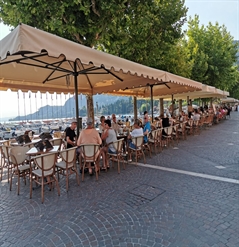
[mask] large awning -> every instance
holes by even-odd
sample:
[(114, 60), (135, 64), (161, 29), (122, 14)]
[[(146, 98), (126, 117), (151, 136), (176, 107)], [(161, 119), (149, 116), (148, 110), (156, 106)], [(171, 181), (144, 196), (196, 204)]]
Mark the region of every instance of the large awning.
[(239, 103), (239, 100), (231, 97), (226, 97), (228, 98), (221, 99), (221, 102), (224, 103)]
[[(189, 96), (189, 99), (206, 98), (227, 98), (225, 97), (229, 96), (229, 92), (224, 91), (211, 86), (205, 85), (203, 83), (202, 88), (202, 90), (198, 91), (191, 92), (179, 94), (174, 94), (173, 97), (175, 99), (187, 99)], [(171, 100), (172, 96), (173, 95), (165, 95), (163, 98), (167, 100)]]
[(5, 90), (9, 89), (13, 90), (51, 92), (69, 92), (74, 93), (76, 84), (79, 93), (88, 94), (106, 93), (131, 88), (141, 87), (150, 84), (159, 84), (168, 89), (179, 88), (183, 87), (182, 92), (199, 90), (203, 87), (200, 83), (160, 70), (152, 68), (90, 48), (24, 24), (21, 24), (8, 35), (0, 41), (0, 90)]

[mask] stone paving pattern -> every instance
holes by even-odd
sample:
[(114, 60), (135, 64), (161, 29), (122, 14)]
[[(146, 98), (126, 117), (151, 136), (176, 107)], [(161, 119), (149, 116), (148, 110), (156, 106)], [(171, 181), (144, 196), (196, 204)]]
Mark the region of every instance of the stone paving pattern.
[[(61, 196), (57, 196), (57, 190), (51, 191), (45, 190), (45, 203), (41, 203), (40, 189), (33, 191), (33, 198), (29, 200), (29, 181), (25, 186), (22, 180), (19, 197), (16, 191), (16, 178), (13, 184), (13, 190), (9, 192), (9, 185), (6, 180), (6, 173), (0, 185), (0, 246), (34, 246), (61, 247), (65, 246), (102, 247), (220, 247), (234, 247), (239, 246), (239, 184), (213, 180), (149, 168), (135, 165), (131, 163), (118, 175), (116, 167), (100, 174), (98, 181), (86, 174), (85, 181), (78, 186), (74, 177), (71, 177), (69, 191), (65, 191), (65, 178), (60, 179)], [(164, 149), (162, 153), (146, 158), (146, 163), (153, 165), (212, 175), (239, 180), (239, 113), (232, 111), (231, 118), (202, 131), (200, 135), (188, 136), (187, 140), (178, 142), (177, 149), (170, 147)], [(224, 169), (219, 169), (215, 167), (223, 165)]]

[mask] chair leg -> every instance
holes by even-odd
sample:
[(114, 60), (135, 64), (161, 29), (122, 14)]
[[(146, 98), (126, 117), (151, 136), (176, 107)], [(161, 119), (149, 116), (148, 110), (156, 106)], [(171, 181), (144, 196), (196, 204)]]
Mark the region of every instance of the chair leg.
[(20, 175), (18, 170), (18, 183), (17, 187), (18, 191), (18, 196), (20, 193)]
[(120, 167), (119, 156), (118, 159), (118, 174), (120, 174)]
[(53, 177), (55, 180), (56, 185), (58, 193), (58, 196), (60, 196), (60, 190), (58, 180), (57, 180), (55, 175), (53, 175)]
[(69, 169), (66, 169), (65, 173), (66, 171), (66, 190), (68, 193), (69, 181)]
[(95, 162), (95, 170), (96, 176), (96, 180), (98, 180), (98, 176), (99, 170), (98, 164), (99, 163)]
[(142, 153), (144, 160), (144, 165), (146, 162), (145, 155), (142, 149)]
[(1, 171), (1, 176), (0, 181), (2, 181), (3, 172), (3, 168), (2, 161), (1, 162), (1, 169), (0, 167)]
[(32, 197), (32, 188), (33, 190), (32, 184), (33, 180), (32, 182), (32, 174), (30, 174), (30, 200)]
[(79, 175), (77, 169), (77, 167), (75, 167), (75, 171), (76, 175), (77, 184), (80, 185)]
[(135, 153), (136, 159), (136, 166), (137, 164), (137, 159), (138, 153), (137, 148)]
[(41, 194), (42, 204), (44, 201), (44, 177), (42, 177), (41, 180)]
[(85, 161), (82, 167), (82, 181), (84, 181), (84, 176), (85, 164), (86, 166)]
[[(10, 178), (10, 192), (12, 189), (12, 179), (13, 173)], [(8, 181), (9, 183), (9, 180)]]

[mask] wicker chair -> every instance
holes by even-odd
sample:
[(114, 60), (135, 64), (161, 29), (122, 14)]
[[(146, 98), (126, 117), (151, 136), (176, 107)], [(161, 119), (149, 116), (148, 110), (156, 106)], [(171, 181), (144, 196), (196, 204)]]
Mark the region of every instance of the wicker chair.
[(37, 184), (41, 186), (41, 196), (42, 204), (44, 201), (44, 187), (45, 185), (49, 185), (51, 190), (53, 189), (53, 183), (55, 183), (58, 191), (58, 197), (60, 194), (60, 190), (59, 186), (58, 181), (55, 175), (55, 165), (57, 157), (57, 152), (48, 152), (50, 153), (40, 155), (35, 157), (34, 161), (37, 167), (37, 169), (31, 171), (30, 178), (30, 198), (32, 198), (32, 194), (33, 186), (32, 187), (33, 181)]
[[(59, 156), (60, 159), (59, 160), (56, 164), (56, 168), (57, 172), (59, 172), (64, 176), (66, 176), (66, 191), (68, 191), (69, 183), (69, 176), (75, 173), (78, 186), (80, 184), (78, 170), (77, 172), (76, 161), (76, 151), (77, 147), (72, 147), (74, 148), (71, 148), (60, 151)], [(58, 177), (59, 179), (59, 176)]]
[[(100, 145), (98, 144), (84, 144), (80, 146), (80, 154), (81, 152), (80, 159), (80, 165), (82, 169), (82, 181), (84, 181), (84, 172), (85, 168), (88, 164), (89, 167), (91, 167), (91, 163), (95, 164), (94, 165), (96, 177), (96, 180), (98, 180), (98, 175), (100, 171), (99, 163), (100, 159)], [(82, 163), (82, 159), (83, 161), (83, 166)]]
[(144, 164), (146, 162), (145, 159), (144, 149), (143, 145), (144, 136), (140, 136), (136, 137), (133, 137), (132, 139), (132, 143), (133, 143), (135, 147), (133, 147), (129, 145), (128, 151), (129, 149), (129, 159), (132, 160), (132, 153), (136, 154), (135, 155), (135, 157), (136, 165), (137, 165), (138, 158), (142, 156), (143, 156), (144, 160)]
[(11, 169), (12, 172), (10, 178), (10, 192), (12, 189), (12, 180), (13, 176), (17, 176), (18, 178), (18, 182), (17, 186), (18, 188), (17, 193), (19, 196), (20, 190), (20, 177), (23, 177), (26, 185), (26, 176), (30, 174), (30, 168), (31, 164), (33, 167), (33, 164), (29, 163), (27, 159), (26, 153), (29, 149), (28, 147), (20, 146), (15, 146), (17, 147), (12, 147), (10, 150), (10, 164), (12, 168)]
[(116, 151), (116, 153), (115, 154), (111, 153), (108, 152), (107, 155), (108, 157), (106, 158), (111, 158), (112, 162), (117, 161), (118, 174), (119, 172), (120, 174), (120, 162), (124, 163), (123, 164), (123, 169), (125, 169), (125, 157), (123, 149), (124, 139), (123, 137), (122, 139), (120, 139), (116, 141), (108, 144), (107, 146), (110, 146), (108, 145), (112, 144), (114, 148)]

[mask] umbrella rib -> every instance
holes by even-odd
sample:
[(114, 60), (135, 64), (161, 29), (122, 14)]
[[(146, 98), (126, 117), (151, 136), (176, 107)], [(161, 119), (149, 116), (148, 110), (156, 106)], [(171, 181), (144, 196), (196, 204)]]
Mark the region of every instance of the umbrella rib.
[(115, 74), (109, 70), (107, 69), (102, 65), (101, 68), (102, 68), (110, 74), (117, 78), (118, 80), (123, 81), (123, 79), (119, 77)]
[[(8, 64), (14, 62), (19, 63), (24, 60), (29, 59), (29, 57), (27, 57), (23, 55), (22, 54), (23, 58), (13, 60), (7, 61), (4, 62), (4, 61), (0, 63), (0, 65)], [(33, 56), (35, 57), (41, 57), (47, 55), (45, 54), (40, 54), (38, 55)], [(14, 53), (13, 57), (15, 55)]]
[[(43, 82), (43, 84), (47, 81), (53, 80), (56, 79), (58, 79), (56, 78), (49, 79), (54, 73), (57, 69), (57, 72), (59, 67), (63, 62), (62, 60), (54, 70), (53, 68), (53, 70)], [(58, 77), (59, 78), (64, 76), (62, 76)]]
[(59, 67), (62, 63), (66, 61), (64, 58), (62, 61), (58, 61), (50, 64), (40, 60), (36, 59), (34, 58), (36, 57), (27, 57), (23, 55), (25, 59), (30, 59), (41, 64), (46, 65), (44, 66), (37, 65), (26, 63), (22, 63), (20, 60), (19, 63), (27, 65), (35, 66), (37, 67), (56, 70), (57, 68), (57, 71), (64, 72), (68, 72), (66, 73), (73, 72), (62, 68), (59, 68)]

